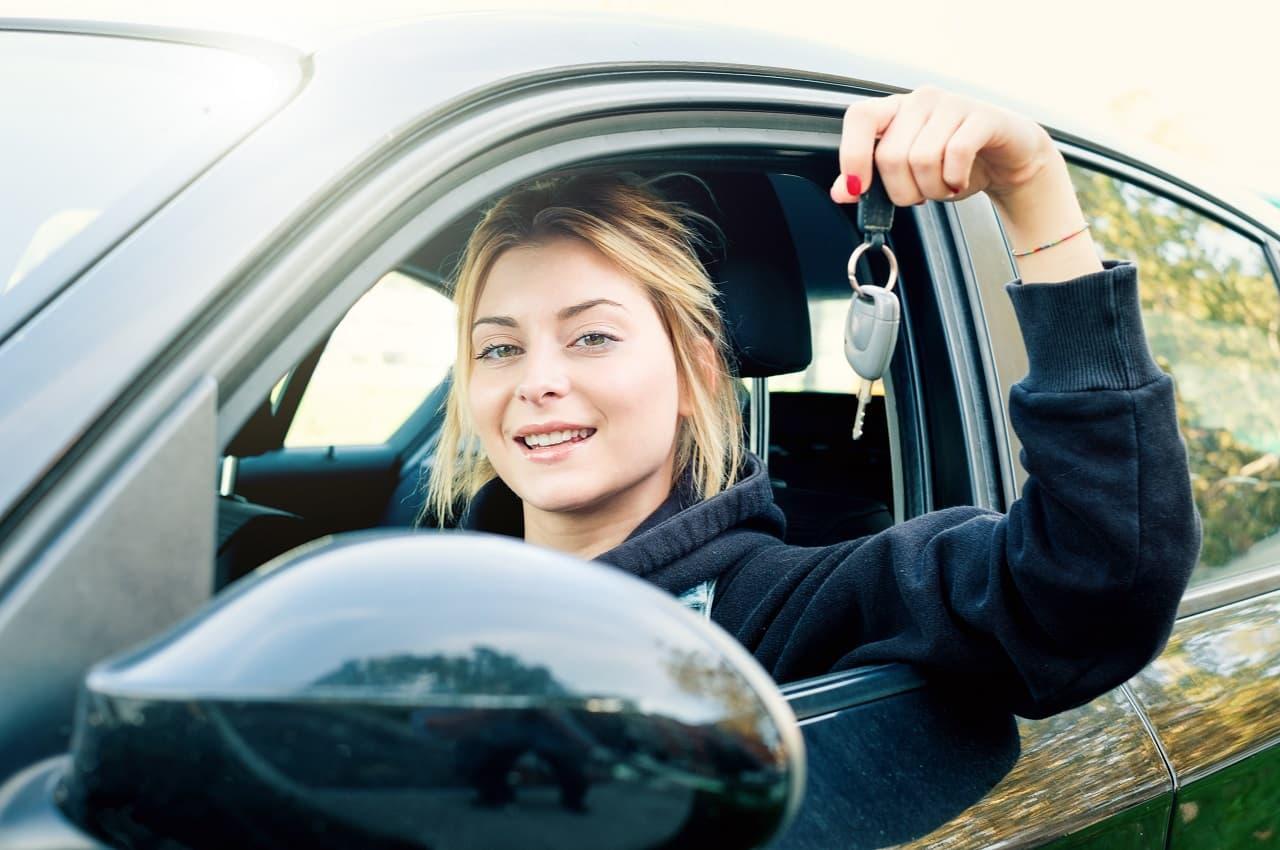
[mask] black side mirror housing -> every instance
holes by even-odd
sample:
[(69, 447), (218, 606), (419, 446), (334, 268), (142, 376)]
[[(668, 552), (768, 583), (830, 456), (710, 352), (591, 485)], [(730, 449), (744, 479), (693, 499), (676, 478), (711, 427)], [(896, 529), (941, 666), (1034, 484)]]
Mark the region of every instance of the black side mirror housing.
[(355, 534), (298, 549), (226, 592), (165, 636), (89, 672), (78, 708), (69, 768), (58, 791), (63, 811), (94, 834), (128, 846), (248, 847), (415, 848), (760, 846), (786, 827), (802, 798), (804, 746), (794, 716), (768, 675), (731, 637), (651, 585), (615, 570), (502, 538), (479, 535), (392, 532)]

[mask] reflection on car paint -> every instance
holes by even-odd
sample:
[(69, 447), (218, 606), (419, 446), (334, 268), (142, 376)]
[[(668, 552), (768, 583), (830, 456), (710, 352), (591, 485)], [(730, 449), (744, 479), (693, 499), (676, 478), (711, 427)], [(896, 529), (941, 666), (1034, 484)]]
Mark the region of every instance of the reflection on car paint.
[(1022, 754), (1016, 766), (986, 797), (938, 830), (903, 847), (920, 848), (965, 848), (1001, 845), (1032, 846), (1109, 818), (1094, 839), (1108, 844), (1107, 836), (1127, 847), (1163, 847), (1163, 831), (1148, 836), (1150, 822), (1167, 823), (1168, 797), (1153, 810), (1145, 806), (1132, 818), (1112, 817), (1142, 802), (1171, 793), (1171, 782), (1158, 751), (1146, 732), (1137, 711), (1123, 689), (1117, 689), (1084, 706), (1043, 720), (1018, 719)]
[(1280, 843), (1280, 730), (1280, 592), (1180, 620), (1163, 655), (1131, 682), (1134, 694), (1149, 716), (1179, 779), (1178, 804), (1173, 823), (1173, 847), (1260, 847)]

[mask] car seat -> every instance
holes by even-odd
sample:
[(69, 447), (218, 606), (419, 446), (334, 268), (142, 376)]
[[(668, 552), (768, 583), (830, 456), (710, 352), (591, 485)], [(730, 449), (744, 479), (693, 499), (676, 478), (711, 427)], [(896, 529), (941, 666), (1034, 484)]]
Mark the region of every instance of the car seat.
[[(702, 260), (719, 291), (720, 305), (736, 361), (737, 375), (748, 378), (769, 377), (805, 370), (813, 356), (807, 292), (785, 214), (767, 173), (710, 172), (702, 175), (715, 200), (693, 182), (665, 191), (716, 221), (724, 237), (721, 246), (703, 253)], [(866, 495), (831, 489), (818, 490), (774, 480), (774, 499), (788, 519), (787, 542), (799, 545), (824, 545), (873, 534), (894, 524), (888, 505)]]

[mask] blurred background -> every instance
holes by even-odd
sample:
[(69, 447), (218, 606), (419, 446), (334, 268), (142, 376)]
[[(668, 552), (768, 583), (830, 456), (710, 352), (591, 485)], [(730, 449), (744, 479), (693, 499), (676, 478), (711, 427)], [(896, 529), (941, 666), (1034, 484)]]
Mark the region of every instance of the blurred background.
[(316, 45), (375, 20), (395, 20), (434, 12), (484, 9), (594, 11), (656, 15), (711, 26), (728, 25), (755, 28), (838, 45), (845, 49), (951, 76), (1104, 130), (1111, 136), (1153, 145), (1203, 173), (1256, 190), (1280, 205), (1280, 99), (1275, 57), (1280, 45), (1280, 4), (1218, 0), (1212, 6), (1106, 0), (1032, 3), (1009, 0), (897, 0), (885, 3), (819, 0), (389, 0), (49, 0), (0, 0), (0, 14), (80, 17), (123, 15), (161, 23), (255, 32)]

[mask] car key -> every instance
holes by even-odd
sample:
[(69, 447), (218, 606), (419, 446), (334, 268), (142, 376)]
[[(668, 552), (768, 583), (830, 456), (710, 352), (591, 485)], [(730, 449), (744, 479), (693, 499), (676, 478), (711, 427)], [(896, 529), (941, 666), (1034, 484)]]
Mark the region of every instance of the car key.
[[(859, 379), (857, 408), (852, 434), (854, 441), (861, 437), (866, 408), (869, 402), (873, 385), (888, 370), (896, 345), (900, 320), (900, 303), (892, 292), (898, 273), (896, 257), (885, 240), (892, 226), (894, 207), (881, 181), (873, 178), (871, 185), (859, 200), (858, 223), (864, 239), (851, 255), (847, 268), (848, 278), (854, 294), (845, 325), (845, 355)], [(860, 285), (856, 276), (857, 261), (866, 250), (877, 247), (886, 255), (890, 267), (889, 278), (885, 286)]]
[(845, 325), (845, 352), (847, 360), (859, 378), (858, 402), (852, 436), (855, 441), (862, 435), (866, 407), (870, 399), (872, 386), (888, 370), (896, 345), (900, 320), (900, 305), (896, 296), (887, 288), (869, 285), (861, 285), (851, 304)]

